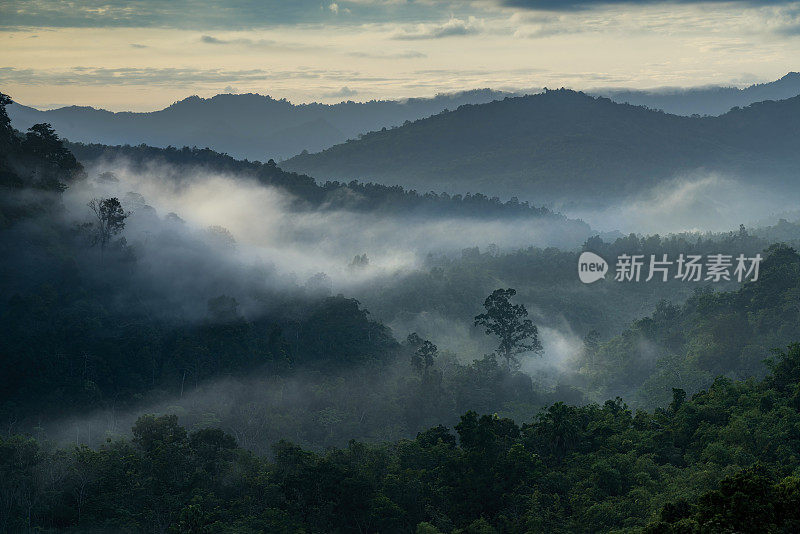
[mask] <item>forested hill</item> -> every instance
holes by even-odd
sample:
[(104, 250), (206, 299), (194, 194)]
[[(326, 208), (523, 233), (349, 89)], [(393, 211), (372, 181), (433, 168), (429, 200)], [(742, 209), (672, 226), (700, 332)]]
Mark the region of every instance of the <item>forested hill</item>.
[(793, 183), (800, 156), (800, 97), (775, 102), (769, 101), (734, 110), (719, 117), (686, 117), (671, 115), (562, 89), (480, 105), (469, 105), (397, 128), (373, 133), (315, 154), (299, 155), (283, 163), (284, 168), (324, 178), (373, 180), (382, 183), (396, 183), (424, 190), (475, 191), (543, 200), (591, 200), (600, 203), (610, 198), (636, 193), (681, 173), (698, 169), (728, 171), (735, 177), (758, 176), (764, 185)]
[(164, 147), (171, 145), (208, 146), (235, 156), (261, 160), (287, 158), (304, 150), (317, 151), (345, 141), (362, 133), (433, 115), (447, 108), (454, 109), (466, 103), (483, 103), (503, 98), (511, 93), (482, 89), (415, 99), (360, 102), (348, 101), (333, 105), (315, 103), (298, 105), (259, 94), (221, 94), (210, 98), (188, 97), (162, 110), (141, 113), (127, 112), (116, 113), (96, 108), (73, 106), (45, 111), (19, 105), (10, 106), (8, 112), (16, 128), (24, 130), (36, 123), (49, 122), (63, 136), (74, 141), (114, 144), (146, 144)]
[(330, 181), (319, 183), (309, 176), (282, 170), (274, 161), (264, 162), (241, 160), (208, 149), (168, 147), (164, 149), (147, 146), (110, 146), (94, 144), (66, 143), (78, 160), (87, 165), (100, 163), (101, 168), (105, 162), (110, 167), (115, 163), (125, 162), (137, 170), (157, 168), (166, 179), (190, 180), (197, 169), (222, 173), (241, 178), (253, 178), (264, 184), (281, 188), (295, 197), (295, 209), (341, 209), (391, 213), (421, 214), (438, 217), (456, 216), (482, 218), (508, 217), (547, 218), (563, 224), (565, 229), (588, 238), (589, 226), (582, 222), (569, 219), (550, 210), (513, 199), (502, 203), (497, 197), (489, 197), (480, 193), (458, 195), (430, 192), (422, 193), (394, 185), (390, 186), (353, 181), (346, 182)]
[(745, 283), (737, 292), (717, 292), (710, 288), (698, 289), (681, 307), (662, 301), (651, 316), (633, 322), (629, 329), (608, 341), (584, 352), (579, 372), (586, 380), (587, 390), (594, 390), (600, 399), (618, 395), (642, 405), (651, 407), (666, 402), (671, 386), (693, 391), (709, 386), (717, 376), (739, 379), (762, 376), (768, 371), (764, 362), (772, 350), (800, 339), (800, 309), (797, 305), (797, 298), (800, 293), (800, 255), (786, 244), (773, 244), (765, 251), (758, 281)]

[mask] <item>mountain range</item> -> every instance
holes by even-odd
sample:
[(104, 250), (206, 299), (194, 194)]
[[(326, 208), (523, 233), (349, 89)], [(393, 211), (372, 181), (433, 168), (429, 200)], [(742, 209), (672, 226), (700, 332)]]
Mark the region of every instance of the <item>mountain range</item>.
[(716, 86), (693, 88), (663, 88), (646, 91), (628, 90), (613, 90), (591, 91), (595, 96), (605, 96), (617, 102), (638, 105), (679, 115), (720, 115), (735, 107), (747, 106), (753, 103), (768, 100), (781, 100), (800, 95), (800, 72), (791, 72), (781, 78), (771, 82), (752, 85), (744, 88)]
[(208, 147), (235, 157), (261, 161), (287, 158), (305, 150), (318, 151), (370, 131), (394, 126), (464, 105), (489, 102), (511, 95), (503, 92), (484, 89), (399, 101), (344, 102), (333, 105), (315, 103), (295, 105), (290, 102), (256, 94), (220, 94), (211, 98), (189, 97), (161, 110), (152, 112), (114, 112), (88, 107), (73, 106), (44, 111), (17, 104), (7, 106), (14, 127), (24, 131), (35, 123), (48, 122), (63, 136), (73, 141), (114, 145), (189, 146)]
[(492, 195), (518, 196), (536, 203), (601, 199), (636, 194), (679, 174), (700, 170), (715, 171), (768, 185), (793, 187), (800, 164), (800, 97), (779, 101), (767, 101), (732, 110), (718, 117), (693, 117), (677, 116), (564, 89), (547, 91), (537, 95), (510, 98), (481, 105), (468, 105), (393, 129), (374, 132), (315, 154), (300, 154), (280, 164), (287, 170), (305, 173), (320, 179), (354, 179), (401, 185), (424, 191), (479, 192)]
[[(72, 141), (116, 145), (189, 146), (208, 147), (237, 157), (261, 161), (285, 159), (305, 151), (317, 152), (369, 132), (397, 126), (467, 104), (482, 104), (522, 94), (480, 89), (426, 98), (342, 103), (330, 105), (316, 103), (295, 105), (290, 102), (256, 94), (221, 94), (210, 98), (188, 97), (164, 109), (151, 112), (114, 112), (88, 107), (73, 106), (44, 111), (18, 104), (9, 105), (8, 112), (15, 127), (23, 131), (35, 123), (48, 122), (63, 136)], [(721, 86), (681, 89), (656, 89), (645, 91), (621, 90), (596, 90), (587, 92), (595, 96), (605, 96), (616, 102), (640, 105), (679, 115), (719, 115), (736, 106), (746, 106), (758, 101), (786, 99), (800, 94), (800, 73), (792, 72), (778, 80), (741, 89)], [(543, 91), (537, 87), (523, 93), (534, 94)], [(21, 100), (25, 95), (12, 95)]]

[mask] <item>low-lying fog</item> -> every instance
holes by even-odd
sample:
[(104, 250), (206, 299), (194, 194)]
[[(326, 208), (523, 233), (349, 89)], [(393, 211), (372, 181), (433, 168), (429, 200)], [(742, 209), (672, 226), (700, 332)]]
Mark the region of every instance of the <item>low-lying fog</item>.
[[(328, 209), (318, 210), (292, 210), (293, 199), (284, 191), (239, 177), (209, 172), (200, 172), (189, 181), (175, 182), (161, 178), (170, 171), (133, 172), (122, 162), (88, 167), (89, 175), (93, 177), (111, 170), (120, 182), (113, 183), (90, 180), (86, 185), (70, 188), (64, 196), (71, 213), (88, 213), (85, 206), (89, 198), (117, 196), (126, 211), (132, 212), (125, 233), (127, 240), (146, 247), (148, 237), (164, 229), (168, 213), (175, 213), (189, 230), (212, 232), (220, 239), (229, 241), (239, 261), (268, 263), (284, 274), (292, 274), (302, 281), (323, 271), (333, 282), (335, 291), (341, 291), (372, 277), (415, 269), (428, 253), (457, 253), (468, 247), (494, 245), (505, 251), (530, 246), (556, 246), (575, 250), (582, 244), (578, 239), (568, 242), (556, 237), (559, 221), (529, 217), (496, 219), (457, 217), (430, 217)], [(351, 265), (355, 256), (365, 254), (369, 260), (354, 270)]]
[[(297, 211), (286, 192), (249, 180), (210, 172), (199, 172), (192, 180), (176, 183), (162, 178), (167, 172), (134, 173), (123, 161), (88, 167), (89, 181), (70, 188), (63, 198), (70, 218), (79, 220), (91, 217), (86, 204), (91, 198), (117, 196), (130, 214), (124, 234), (136, 251), (142, 274), (139, 283), (150, 284), (165, 298), (185, 303), (183, 318), (198, 319), (190, 310), (205, 312), (206, 295), (237, 294), (245, 314), (258, 314), (264, 302), (247, 300), (248, 287), (268, 286), (272, 291), (290, 286), (311, 288), (322, 283), (324, 291), (352, 296), (382, 278), (401, 284), (403, 275), (419, 268), (428, 253), (459, 254), (463, 248), (493, 244), (502, 252), (522, 247), (558, 245), (567, 250), (577, 250), (581, 243), (553, 243), (548, 236), (550, 222), (531, 219), (430, 218), (338, 210)], [(791, 207), (787, 200), (718, 175), (680, 177), (628, 202), (602, 210), (571, 209), (567, 215), (584, 219), (596, 230), (661, 234), (689, 230), (730, 230), (745, 221), (768, 217), (781, 209)], [(313, 385), (298, 379), (253, 377), (246, 382), (228, 379), (205, 385), (177, 399), (161, 401), (143, 408), (140, 412), (191, 412), (190, 425), (223, 420), (244, 446), (263, 451), (276, 438), (303, 440), (298, 436), (281, 434), (297, 431), (286, 421), (265, 421), (258, 403), (286, 407), (287, 419), (301, 403), (304, 389)], [(399, 313), (389, 324), (399, 341), (412, 331), (420, 332), (465, 363), (493, 350), (493, 339), (477, 335), (470, 321), (458, 322), (431, 309), (420, 313)], [(533, 303), (527, 303), (539, 328), (545, 353), (540, 357), (522, 355), (522, 370), (544, 385), (571, 374), (573, 361), (582, 349), (582, 336), (560, 317), (541, 323)], [(60, 440), (94, 441), (106, 431), (125, 432), (137, 414), (116, 414), (113, 409), (63, 422), (66, 431), (47, 431)], [(98, 174), (111, 170), (117, 179), (97, 180)], [(354, 257), (365, 254), (369, 261), (354, 261)], [(395, 435), (370, 437), (394, 439)]]
[(784, 212), (797, 212), (796, 192), (766, 187), (759, 181), (712, 172), (697, 171), (664, 182), (645, 192), (614, 203), (610, 206), (601, 208), (586, 208), (579, 206), (567, 206), (561, 211), (569, 217), (584, 219), (595, 231), (646, 234), (664, 234), (696, 231), (701, 232), (724, 232), (736, 228), (743, 223), (750, 227), (754, 221), (774, 223)]

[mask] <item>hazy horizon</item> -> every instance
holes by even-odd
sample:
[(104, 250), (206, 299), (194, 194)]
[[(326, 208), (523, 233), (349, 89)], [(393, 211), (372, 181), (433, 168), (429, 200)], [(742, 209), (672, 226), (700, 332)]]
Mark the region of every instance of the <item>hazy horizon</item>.
[(46, 109), (68, 105), (89, 105), (114, 111), (158, 110), (188, 95), (208, 96), (221, 93), (267, 93), (296, 102), (409, 98), (480, 87), (511, 91), (534, 87), (613, 88), (694, 87), (711, 85), (742, 86), (773, 80), (795, 69), (800, 51), (798, 4), (785, 1), (698, 2), (567, 2), (492, 0), (447, 0), (407, 2), (373, 0), (234, 3), (229, 5), (141, 2), (133, 9), (124, 2), (85, 1), (76, 6), (48, 0), (35, 3), (13, 1), (0, 4), (0, 87), (26, 105)]
[[(12, 94), (14, 103), (41, 111), (46, 111), (68, 107), (87, 107), (115, 113), (147, 113), (159, 111), (190, 98), (196, 97), (206, 100), (223, 95), (255, 95), (289, 103), (296, 106), (313, 104), (334, 105), (350, 102), (363, 103), (378, 101), (396, 101), (401, 102), (413, 99), (432, 99), (442, 96), (456, 95), (479, 91), (492, 91), (524, 95), (537, 94), (546, 87), (512, 87), (476, 86), (461, 89), (453, 88), (434, 91), (429, 93), (409, 95), (392, 95), (369, 97), (355, 95), (332, 100), (324, 95), (315, 96), (311, 95), (303, 99), (296, 99), (270, 92), (269, 89), (249, 91), (227, 90), (236, 88), (226, 88), (219, 92), (211, 92), (187, 94), (174, 100), (170, 100), (135, 109), (122, 104), (118, 107), (104, 107), (97, 105), (70, 102), (54, 104), (41, 104), (24, 101)], [(718, 88), (746, 89), (755, 85), (773, 82), (797, 71), (791, 70), (773, 76), (745, 83), (734, 79), (730, 81), (721, 80), (717, 82), (680, 86), (678, 85), (606, 86), (585, 87), (553, 84), (548, 89), (563, 88), (593, 94), (608, 92), (638, 91), (659, 94)]]

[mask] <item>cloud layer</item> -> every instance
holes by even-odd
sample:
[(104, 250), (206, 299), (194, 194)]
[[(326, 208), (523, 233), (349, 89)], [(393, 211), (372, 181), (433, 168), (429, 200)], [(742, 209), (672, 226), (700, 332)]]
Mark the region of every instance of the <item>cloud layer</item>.
[(520, 8), (536, 10), (557, 11), (565, 11), (594, 8), (600, 6), (619, 5), (642, 6), (654, 5), (687, 4), (735, 3), (758, 7), (764, 6), (794, 4), (794, 0), (502, 0), (502, 5), (514, 8)]
[(229, 88), (287, 98), (295, 102), (407, 98), (484, 87), (517, 92), (545, 86), (590, 89), (605, 87), (651, 88), (660, 86), (745, 85), (776, 79), (797, 68), (800, 55), (800, 1), (767, 0), (658, 2), (651, 0), (331, 0), (235, 0), (224, 4), (207, 0), (139, 1), (134, 4), (120, 0), (64, 2), (55, 0), (8, 0), (0, 3), (0, 82), (3, 90), (25, 104), (37, 106), (89, 105), (111, 109), (144, 111), (162, 108), (191, 94), (212, 96)]

